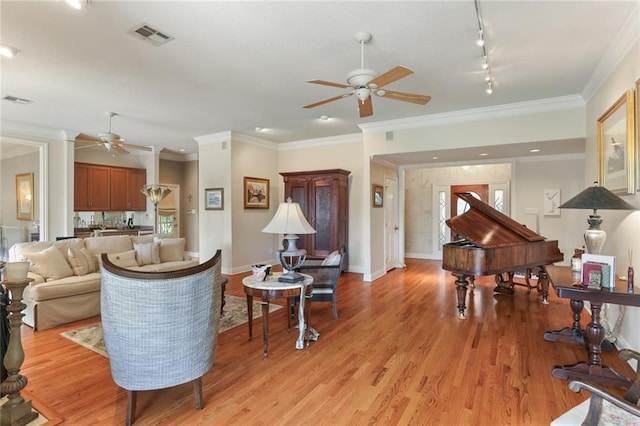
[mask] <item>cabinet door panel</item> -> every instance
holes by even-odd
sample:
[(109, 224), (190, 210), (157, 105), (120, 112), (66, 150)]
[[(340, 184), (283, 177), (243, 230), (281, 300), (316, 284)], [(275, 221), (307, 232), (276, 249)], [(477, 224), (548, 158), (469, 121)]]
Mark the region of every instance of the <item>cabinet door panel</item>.
[(91, 178), (90, 182), (91, 188), (91, 209), (94, 211), (110, 211), (110, 167), (99, 167), (91, 166)]
[(313, 203), (313, 219), (315, 226), (316, 233), (311, 236), (313, 243), (312, 251), (315, 256), (326, 256), (330, 251), (333, 231), (332, 216), (332, 207), (331, 186), (324, 184), (317, 184), (312, 187), (313, 194), (310, 201)]
[(124, 211), (128, 210), (127, 195), (127, 170), (125, 169), (112, 168), (111, 173), (111, 188), (110, 192), (111, 196), (111, 203), (110, 210), (115, 211)]
[(74, 168), (74, 211), (86, 211), (90, 210), (90, 203), (89, 166), (81, 165), (76, 164)]
[(146, 170), (132, 170), (128, 175), (129, 180), (128, 185), (129, 205), (128, 210), (135, 211), (146, 211), (146, 198), (141, 190), (146, 184)]

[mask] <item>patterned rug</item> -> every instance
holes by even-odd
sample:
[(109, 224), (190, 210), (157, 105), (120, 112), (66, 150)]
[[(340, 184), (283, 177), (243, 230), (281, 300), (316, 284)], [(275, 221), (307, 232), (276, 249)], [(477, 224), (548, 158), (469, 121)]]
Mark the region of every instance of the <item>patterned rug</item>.
[[(99, 354), (105, 357), (108, 357), (104, 343), (102, 332), (101, 323), (95, 324), (72, 330), (61, 333), (62, 336)], [(246, 298), (226, 294), (225, 299), (224, 313), (220, 320), (220, 333), (248, 322)], [(253, 316), (254, 320), (262, 316), (261, 302), (253, 302)], [(282, 306), (271, 304), (269, 306), (269, 312), (273, 312), (282, 308)]]

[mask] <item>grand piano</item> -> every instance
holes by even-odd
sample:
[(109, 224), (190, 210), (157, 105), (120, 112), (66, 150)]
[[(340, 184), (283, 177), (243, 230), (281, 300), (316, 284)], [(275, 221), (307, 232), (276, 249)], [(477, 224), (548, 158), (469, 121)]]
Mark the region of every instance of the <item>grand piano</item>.
[(468, 193), (455, 193), (459, 198), (467, 202), (470, 207), (467, 211), (446, 221), (447, 225), (461, 238), (443, 245), (443, 259), (442, 268), (451, 272), (456, 278), (455, 284), (457, 291), (459, 318), (465, 319), (467, 289), (470, 283), (473, 290), (475, 275), (496, 275), (496, 291), (505, 294), (513, 294), (514, 276), (515, 272), (523, 272), (527, 280), (527, 285), (530, 289), (528, 278), (530, 274), (537, 274), (538, 280), (536, 287), (542, 294), (542, 303), (548, 304), (548, 277), (544, 266), (562, 261), (564, 257), (559, 250), (557, 241), (548, 240)]

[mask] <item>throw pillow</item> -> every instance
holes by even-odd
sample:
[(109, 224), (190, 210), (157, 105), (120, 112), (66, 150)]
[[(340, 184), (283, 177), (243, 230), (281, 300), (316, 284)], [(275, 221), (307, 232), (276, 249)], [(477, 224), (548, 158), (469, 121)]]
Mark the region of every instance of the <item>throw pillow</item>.
[(84, 248), (79, 249), (71, 247), (68, 250), (68, 257), (72, 268), (75, 275), (80, 276), (86, 275), (97, 271), (97, 267), (95, 258)]
[[(109, 260), (115, 265), (124, 268), (138, 266), (136, 259), (135, 250), (131, 250), (125, 252), (109, 254), (107, 255)], [(98, 262), (101, 268), (102, 263), (101, 254), (96, 255)]]
[(341, 255), (339, 251), (333, 251), (322, 261), (321, 265), (324, 266), (338, 265), (339, 264), (341, 259)]
[(62, 252), (57, 248), (53, 246), (39, 252), (25, 254), (25, 256), (30, 263), (30, 271), (42, 276), (46, 281), (55, 280), (71, 276), (74, 274), (70, 266), (67, 262)]
[(156, 242), (150, 243), (133, 243), (136, 259), (139, 266), (151, 264), (157, 264), (161, 263), (160, 252), (160, 243)]
[(184, 260), (184, 249), (186, 241), (184, 238), (156, 238), (155, 241), (160, 243), (160, 256), (161, 262), (165, 262), (180, 261)]

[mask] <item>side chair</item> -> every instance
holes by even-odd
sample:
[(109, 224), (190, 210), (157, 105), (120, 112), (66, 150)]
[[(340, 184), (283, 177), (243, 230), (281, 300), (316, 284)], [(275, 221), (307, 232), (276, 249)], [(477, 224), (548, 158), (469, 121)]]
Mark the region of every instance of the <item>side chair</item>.
[[(331, 253), (324, 258), (317, 258), (311, 257), (306, 259), (302, 266), (297, 269), (298, 272), (310, 275), (313, 279), (311, 301), (314, 302), (331, 302), (334, 319), (338, 319), (336, 296), (340, 276), (345, 263), (345, 255), (344, 250), (338, 250)], [(299, 299), (291, 298), (290, 300), (292, 313), (295, 309), (295, 305)]]
[(128, 401), (126, 425), (132, 425), (135, 416), (137, 392), (167, 388), (193, 381), (197, 409), (203, 408), (202, 376), (212, 368), (215, 358), (220, 316), (222, 278), (221, 273), (221, 251), (219, 250), (209, 261), (196, 266), (179, 270), (158, 273), (133, 271), (121, 268), (110, 262), (106, 254), (102, 254), (101, 311), (104, 338), (114, 382), (127, 391)]
[[(609, 425), (640, 425), (640, 408), (638, 404), (640, 397), (640, 374), (638, 369), (632, 383), (621, 398), (598, 384), (585, 380), (572, 380), (569, 384), (569, 388), (576, 393), (584, 389), (591, 393), (590, 398), (566, 412), (552, 422), (550, 426), (586, 425), (584, 426)], [(624, 349), (619, 352), (619, 356), (626, 361), (633, 359), (640, 363), (640, 352), (628, 349)]]

